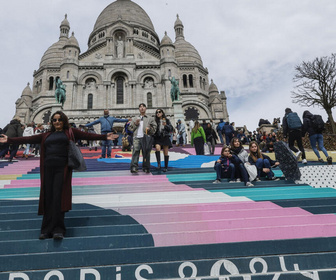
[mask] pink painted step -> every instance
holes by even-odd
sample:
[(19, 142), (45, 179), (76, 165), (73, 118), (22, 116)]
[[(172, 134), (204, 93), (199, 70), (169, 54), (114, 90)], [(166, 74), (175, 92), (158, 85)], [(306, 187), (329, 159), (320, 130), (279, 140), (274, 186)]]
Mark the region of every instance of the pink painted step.
[(219, 220), (224, 218), (227, 219), (231, 219), (263, 217), (293, 216), (312, 215), (312, 214), (298, 207), (294, 207), (292, 208), (264, 209), (259, 209), (233, 210), (221, 210), (209, 212), (189, 212), (172, 215), (171, 213), (160, 213), (158, 214), (154, 213), (150, 215), (148, 214), (136, 214), (130, 215), (141, 224), (154, 223), (184, 222), (197, 221), (206, 221)]
[[(282, 207), (269, 201), (256, 202), (254, 201), (244, 201), (240, 202), (223, 202), (207, 203), (193, 204), (165, 205), (155, 206), (142, 206), (128, 207), (110, 208), (124, 215), (140, 214), (167, 213), (179, 213), (183, 212), (204, 211), (230, 210), (256, 209), (278, 209), (282, 208)], [(183, 186), (181, 185), (175, 185), (178, 186)]]
[[(71, 184), (80, 186), (81, 185), (96, 185), (117, 184), (128, 184), (145, 183), (149, 183), (168, 182), (167, 176), (155, 176), (155, 182), (152, 175), (148, 175), (146, 176), (123, 176), (107, 177), (73, 178)], [(40, 186), (40, 179), (28, 179), (26, 180), (12, 180), (10, 184), (3, 187), (7, 188), (16, 187), (16, 188), (25, 187), (36, 187)]]
[(143, 224), (144, 226), (150, 234), (159, 233), (167, 233), (172, 232), (179, 233), (187, 231), (192, 232), (214, 230), (243, 229), (242, 230), (254, 228), (260, 228), (295, 225), (315, 225), (336, 224), (336, 216), (332, 214), (320, 215), (314, 215), (309, 215), (288, 216), (268, 217), (247, 218), (233, 219), (227, 219), (224, 217), (220, 220), (187, 222), (171, 223), (155, 223)]
[(234, 229), (192, 232), (172, 233), (167, 233), (153, 234), (155, 246), (174, 246), (200, 244), (223, 243), (237, 242), (270, 240), (293, 239), (324, 237), (336, 237), (336, 224), (316, 225), (312, 224), (310, 225), (294, 225), (284, 226), (264, 227), (256, 228)]
[[(107, 194), (117, 194), (136, 193), (140, 193), (161, 192), (166, 192), (187, 191), (195, 191), (195, 190), (186, 185), (180, 185), (179, 187), (168, 185), (164, 186), (160, 185), (152, 186), (153, 185), (134, 188), (133, 186), (125, 185), (124, 187), (120, 187), (116, 188), (112, 185), (108, 185), (111, 186), (107, 189), (105, 185), (104, 188), (99, 188), (99, 186), (94, 186), (94, 190), (98, 191), (97, 192), (97, 194), (101, 190)], [(92, 195), (91, 191), (88, 195)], [(80, 190), (80, 185), (78, 189), (76, 190)]]

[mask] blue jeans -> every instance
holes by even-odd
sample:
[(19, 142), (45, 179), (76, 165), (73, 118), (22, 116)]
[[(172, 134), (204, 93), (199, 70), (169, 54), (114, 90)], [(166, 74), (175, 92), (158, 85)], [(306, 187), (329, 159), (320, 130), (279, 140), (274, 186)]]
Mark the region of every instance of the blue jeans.
[(309, 137), (311, 146), (314, 152), (318, 158), (320, 158), (320, 154), (318, 150), (317, 149), (316, 144), (318, 144), (319, 149), (323, 152), (326, 157), (328, 157), (328, 153), (323, 144), (323, 135), (321, 134), (315, 134), (310, 136)]
[(186, 132), (184, 132), (180, 135), (179, 133), (177, 136), (177, 144), (181, 143), (180, 142), (180, 138), (182, 137), (183, 141), (183, 145), (187, 144), (186, 143)]
[(230, 180), (234, 180), (235, 178), (235, 165), (232, 163), (229, 164), (229, 168), (225, 171), (221, 164), (216, 162), (214, 169), (216, 170), (216, 178), (217, 180), (221, 180), (221, 178), (230, 178)]
[(222, 131), (218, 131), (218, 135), (221, 143), (222, 145), (224, 141), (223, 140), (223, 136), (221, 132)]
[(102, 157), (105, 158), (106, 154), (106, 149), (107, 151), (107, 157), (111, 157), (111, 152), (112, 140), (102, 140)]
[[(270, 179), (270, 178), (274, 177), (274, 174), (271, 169), (271, 165), (268, 159), (263, 159), (259, 158), (258, 160), (257, 158), (256, 164), (258, 175), (258, 177), (265, 177), (265, 176)], [(263, 168), (267, 168), (271, 171), (270, 172), (266, 173), (262, 171)]]
[(242, 180), (245, 184), (249, 181), (249, 177), (247, 171), (242, 162), (238, 162), (240, 163), (236, 163), (235, 166), (236, 172), (235, 177), (237, 178), (241, 178)]

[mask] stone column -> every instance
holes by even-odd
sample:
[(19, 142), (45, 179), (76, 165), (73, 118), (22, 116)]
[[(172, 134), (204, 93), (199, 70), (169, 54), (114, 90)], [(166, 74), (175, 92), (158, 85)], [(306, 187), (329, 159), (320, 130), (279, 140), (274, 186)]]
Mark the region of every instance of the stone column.
[(186, 124), (185, 123), (184, 116), (182, 106), (182, 101), (180, 100), (173, 102), (173, 110), (174, 118), (172, 123), (175, 124), (180, 119), (182, 123)]
[(55, 103), (51, 105), (51, 115), (52, 115), (57, 111), (62, 111), (62, 105), (59, 103)]

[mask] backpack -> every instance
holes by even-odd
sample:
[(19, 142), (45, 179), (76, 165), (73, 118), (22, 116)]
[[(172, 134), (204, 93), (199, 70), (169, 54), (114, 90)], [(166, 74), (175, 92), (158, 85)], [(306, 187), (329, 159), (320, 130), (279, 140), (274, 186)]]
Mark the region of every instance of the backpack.
[(289, 129), (301, 129), (302, 127), (302, 123), (299, 117), (296, 112), (292, 112), (288, 114), (287, 114), (286, 118)]
[(325, 124), (321, 116), (322, 115), (313, 115), (312, 120), (311, 118), (311, 123), (313, 128), (316, 132), (321, 133), (324, 129)]

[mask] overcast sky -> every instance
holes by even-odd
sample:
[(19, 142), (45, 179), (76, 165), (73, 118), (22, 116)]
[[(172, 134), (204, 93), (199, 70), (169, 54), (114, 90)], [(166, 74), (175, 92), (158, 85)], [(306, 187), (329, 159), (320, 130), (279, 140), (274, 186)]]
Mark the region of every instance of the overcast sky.
[[(197, 49), (202, 58), (204, 67), (208, 68), (209, 80), (213, 79), (219, 90), (226, 92), (230, 121), (235, 121), (237, 126), (247, 125), (249, 130), (253, 130), (257, 127), (260, 117), (272, 121), (274, 117), (283, 117), (285, 108), (290, 107), (301, 116), (305, 109), (320, 114), (327, 120), (326, 112), (319, 108), (306, 108), (292, 103), (291, 92), (294, 86), (293, 82), (294, 68), (299, 63), (336, 52), (336, 17), (336, 1), (331, 0), (172, 0), (133, 0), (146, 11), (153, 23), (156, 32), (161, 40), (166, 30), (172, 40), (175, 41), (174, 23), (178, 13), (184, 25), (185, 39)], [(52, 44), (58, 41), (60, 24), (67, 13), (70, 24), (70, 32), (74, 31), (82, 52), (87, 51), (87, 41), (97, 18), (104, 8), (113, 1), (106, 0), (85, 1), (81, 0), (36, 0), (32, 1), (16, 0), (14, 1), (4, 1), (1, 5), (0, 30), (1, 39), (0, 48), (1, 116), (0, 127), (4, 127), (15, 114), (15, 102), (20, 96), (27, 83), (33, 84), (33, 71), (38, 69), (42, 55)]]

